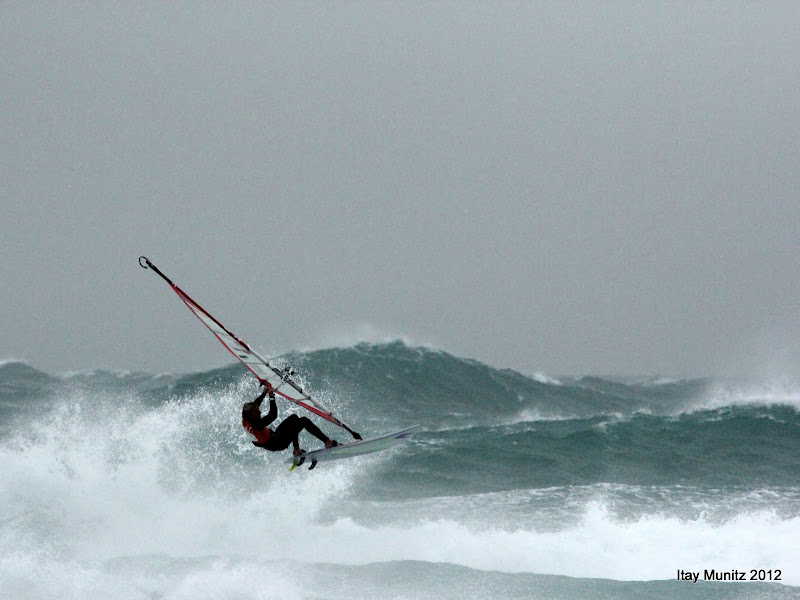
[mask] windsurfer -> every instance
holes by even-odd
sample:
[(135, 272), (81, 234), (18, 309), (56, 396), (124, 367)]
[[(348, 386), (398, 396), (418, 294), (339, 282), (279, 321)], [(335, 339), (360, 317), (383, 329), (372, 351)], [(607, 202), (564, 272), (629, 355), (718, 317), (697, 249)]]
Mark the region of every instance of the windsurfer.
[[(297, 456), (304, 452), (299, 445), (299, 434), (304, 429), (324, 443), (326, 448), (338, 445), (336, 441), (326, 436), (310, 419), (293, 414), (287, 417), (273, 430), (268, 427), (277, 417), (277, 410), (276, 399), (273, 387), (268, 382), (262, 381), (263, 391), (254, 401), (245, 403), (242, 408), (242, 426), (257, 439), (252, 442), (255, 446), (272, 451), (281, 451), (287, 449), (290, 443), (293, 447), (293, 455)], [(266, 416), (261, 416), (260, 405), (268, 394), (270, 399), (270, 407)]]

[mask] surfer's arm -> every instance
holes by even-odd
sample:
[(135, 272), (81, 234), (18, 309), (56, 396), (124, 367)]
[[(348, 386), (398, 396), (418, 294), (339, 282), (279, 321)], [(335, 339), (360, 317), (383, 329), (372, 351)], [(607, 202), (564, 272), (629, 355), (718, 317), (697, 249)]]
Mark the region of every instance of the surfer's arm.
[[(269, 410), (266, 416), (262, 418), (262, 422), (264, 426), (266, 426), (273, 422), (277, 417), (277, 410), (276, 399), (274, 393), (270, 393), (270, 405)], [(263, 401), (263, 395), (262, 398)]]
[[(255, 405), (260, 407), (260, 406), (267, 394), (269, 390), (265, 387), (263, 391), (254, 401)], [(271, 398), (274, 397), (274, 393), (271, 397)]]

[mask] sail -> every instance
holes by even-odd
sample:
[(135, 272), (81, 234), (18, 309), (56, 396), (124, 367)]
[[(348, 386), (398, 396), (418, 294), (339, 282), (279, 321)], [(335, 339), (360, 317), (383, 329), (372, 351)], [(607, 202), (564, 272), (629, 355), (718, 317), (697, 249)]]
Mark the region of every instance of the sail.
[(266, 383), (273, 388), (276, 394), (310, 411), (347, 430), (357, 439), (362, 439), (359, 435), (334, 416), (330, 410), (309, 394), (296, 382), (290, 376), (294, 373), (289, 369), (280, 369), (271, 364), (230, 331), (168, 278), (143, 255), (139, 260), (141, 267), (151, 269), (164, 279), (192, 312), (216, 337), (260, 382)]

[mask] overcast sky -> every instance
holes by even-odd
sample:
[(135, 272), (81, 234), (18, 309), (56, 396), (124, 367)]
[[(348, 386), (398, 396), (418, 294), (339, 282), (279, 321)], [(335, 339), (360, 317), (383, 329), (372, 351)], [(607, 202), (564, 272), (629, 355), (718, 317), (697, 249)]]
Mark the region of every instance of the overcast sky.
[(136, 264), (142, 253), (239, 336), (266, 354), (398, 337), (522, 372), (689, 375), (800, 371), (800, 3), (633, 3), (615, 2), (436, 3), (200, 3), (3, 3), (0, 9), (0, 231), (2, 235), (0, 359), (22, 359), (49, 372), (90, 368), (194, 371), (230, 363), (230, 357), (157, 276)]

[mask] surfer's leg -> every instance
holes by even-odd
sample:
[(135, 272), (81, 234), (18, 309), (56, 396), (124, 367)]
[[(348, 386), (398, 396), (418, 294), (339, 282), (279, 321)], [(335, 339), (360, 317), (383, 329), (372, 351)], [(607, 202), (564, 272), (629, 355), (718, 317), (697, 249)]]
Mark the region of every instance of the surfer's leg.
[(275, 444), (282, 450), (287, 448), (291, 443), (296, 455), (300, 451), (298, 439), (299, 433), (303, 428), (301, 420), (296, 414), (292, 414), (282, 421), (273, 434), (269, 441), (275, 440)]
[(338, 445), (335, 441), (327, 437), (311, 420), (306, 417), (300, 418), (300, 422), (305, 429), (311, 434), (325, 444), (326, 448)]
[(285, 444), (284, 449), (290, 443), (292, 444), (296, 454), (300, 452), (299, 441), (299, 434), (304, 429), (312, 435), (324, 443), (327, 448), (338, 444), (329, 438), (307, 417), (300, 417), (296, 414), (292, 414), (283, 421), (275, 431), (274, 435), (282, 440), (280, 441)]
[(321, 441), (324, 442), (328, 440), (328, 437), (307, 417), (303, 417), (299, 419), (300, 430), (305, 429), (312, 435)]

